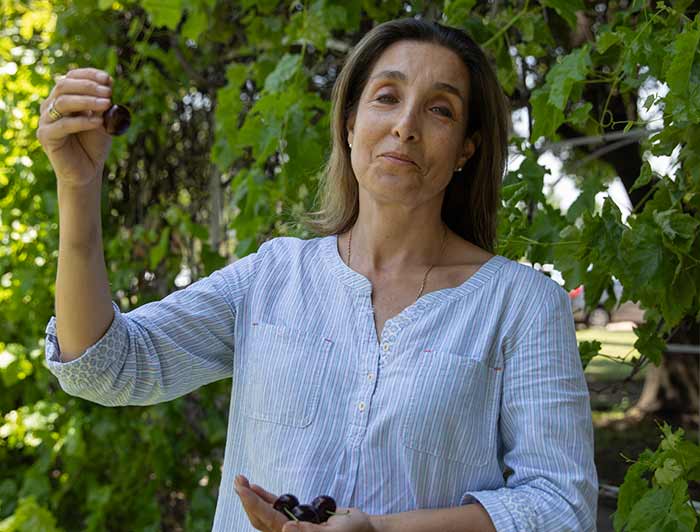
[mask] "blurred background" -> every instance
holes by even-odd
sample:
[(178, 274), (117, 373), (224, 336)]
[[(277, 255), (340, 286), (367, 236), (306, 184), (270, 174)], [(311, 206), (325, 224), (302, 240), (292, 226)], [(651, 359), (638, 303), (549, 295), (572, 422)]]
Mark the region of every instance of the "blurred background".
[[(246, 0), (38, 1), (0, 0), (0, 491), (0, 531), (105, 530), (211, 530), (221, 473), (231, 381), (219, 381), (168, 404), (110, 409), (65, 394), (44, 364), (44, 332), (54, 309), (58, 222), (55, 176), (36, 138), (40, 104), (59, 76), (76, 67), (92, 66), (108, 71), (114, 79), (113, 101), (129, 107), (133, 123), (124, 136), (115, 138), (103, 179), (102, 217), (106, 259), (114, 299), (124, 312), (177, 290), (256, 249), (264, 240), (281, 235), (312, 237), (297, 225), (294, 216), (314, 206), (318, 175), (329, 152), (329, 94), (349, 50), (373, 25), (396, 17), (416, 16), (463, 28), (488, 51), (512, 106), (513, 132), (502, 197), (498, 253), (532, 266), (561, 284), (570, 294), (582, 361), (591, 394), (601, 492), (599, 530), (613, 530), (612, 512), (619, 506), (616, 529), (641, 515), (644, 497), (667, 496), (643, 529), (660, 530), (700, 497), (698, 447), (686, 446), (699, 441), (700, 199), (700, 26), (697, 1), (587, 0), (306, 1)], [(647, 447), (656, 454), (646, 465), (617, 496), (630, 466)], [(676, 530), (693, 530), (698, 516), (686, 514)], [(662, 433), (662, 422), (684, 433)]]

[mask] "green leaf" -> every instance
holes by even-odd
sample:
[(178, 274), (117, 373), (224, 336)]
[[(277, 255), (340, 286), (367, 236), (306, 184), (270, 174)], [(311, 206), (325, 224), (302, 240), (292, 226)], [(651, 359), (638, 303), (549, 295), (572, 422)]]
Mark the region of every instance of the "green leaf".
[(511, 94), (516, 87), (518, 78), (516, 70), (513, 56), (510, 55), (509, 48), (502, 42), (500, 42), (496, 55), (497, 78), (506, 94)]
[(589, 102), (586, 102), (581, 105), (577, 106), (567, 119), (567, 121), (576, 127), (583, 128), (585, 127), (590, 117), (591, 110), (593, 109), (593, 105)]
[(682, 532), (695, 532), (697, 523), (697, 515), (695, 509), (689, 505), (688, 482), (682, 478), (677, 478), (671, 486), (673, 497), (673, 502), (671, 510), (666, 517), (668, 523), (665, 530), (676, 530)]
[(664, 451), (674, 450), (678, 448), (683, 440), (686, 431), (682, 428), (679, 428), (674, 431), (671, 425), (670, 426), (665, 420), (661, 427), (662, 437), (659, 448)]
[(530, 140), (533, 143), (542, 136), (549, 139), (555, 136), (558, 128), (565, 120), (564, 113), (559, 109), (552, 105), (549, 100), (549, 93), (544, 88), (540, 88), (533, 91), (530, 101), (532, 106), (533, 116), (533, 129)]
[(285, 54), (278, 63), (274, 71), (268, 75), (265, 81), (264, 90), (267, 92), (273, 93), (280, 92), (284, 84), (291, 79), (301, 66), (301, 56), (297, 54)]
[[(554, 265), (560, 271), (565, 282), (565, 289), (570, 290), (580, 286), (583, 282), (583, 277), (585, 273), (585, 267), (579, 256), (582, 248), (581, 241), (581, 232), (574, 224), (564, 227), (559, 234), (560, 240), (554, 248)], [(572, 242), (567, 245), (561, 242)]]
[(628, 522), (630, 514), (635, 504), (649, 489), (649, 483), (642, 477), (647, 468), (642, 461), (638, 461), (629, 468), (625, 474), (624, 480), (619, 490), (617, 508), (613, 516), (613, 524), (615, 530), (622, 530), (624, 525)]
[(446, 22), (451, 25), (458, 25), (468, 18), (477, 0), (446, 0), (444, 5), (443, 12), (446, 18)]
[(666, 343), (656, 333), (657, 323), (649, 321), (635, 327), (634, 332), (638, 338), (635, 342), (634, 346), (640, 354), (650, 359), (657, 367), (661, 362), (662, 357), (666, 347)]
[[(693, 300), (697, 291), (697, 283), (690, 267), (683, 267), (683, 263), (678, 264), (677, 272), (672, 281), (665, 281), (667, 289), (660, 293), (659, 301), (659, 305), (667, 327), (674, 327), (678, 325), (683, 318), (692, 308)], [(666, 278), (670, 277), (667, 272)]]
[(651, 181), (654, 176), (654, 174), (648, 161), (644, 161), (642, 165), (639, 177), (635, 181), (630, 191), (631, 192), (637, 189), (647, 185)]
[(585, 10), (583, 0), (542, 0), (543, 5), (554, 9), (572, 28), (576, 28), (576, 24), (577, 20), (576, 16), (576, 12)]
[(151, 248), (149, 258), (149, 266), (152, 271), (156, 269), (169, 250), (171, 227), (166, 227), (163, 231), (157, 245)]
[(31, 531), (52, 532), (59, 532), (62, 530), (56, 526), (56, 520), (49, 510), (43, 507), (38, 504), (34, 495), (21, 499), (17, 508), (14, 514), (0, 522), (0, 532), (27, 532)]
[(659, 488), (653, 489), (642, 496), (633, 507), (629, 517), (629, 530), (640, 531), (658, 531), (663, 530), (663, 525), (671, 509), (673, 501), (673, 492), (668, 489)]
[(663, 211), (657, 211), (653, 213), (654, 219), (661, 229), (663, 236), (674, 241), (677, 245), (680, 240), (685, 240), (683, 247), (683, 251), (688, 252), (693, 240), (696, 236), (698, 227), (700, 223), (688, 214), (683, 213), (674, 208)]
[(591, 66), (590, 49), (587, 44), (567, 55), (559, 63), (552, 67), (546, 77), (549, 90), (549, 102), (559, 110), (564, 111), (574, 84), (585, 80)]
[(164, 26), (172, 30), (176, 29), (182, 15), (183, 8), (182, 4), (182, 0), (142, 0), (143, 7), (149, 14), (154, 26), (159, 27)]
[(200, 35), (209, 27), (209, 14), (201, 8), (188, 14), (188, 17), (181, 31), (183, 36), (194, 41), (198, 40)]
[(678, 478), (683, 474), (683, 467), (674, 459), (670, 458), (665, 460), (663, 466), (655, 471), (654, 477), (661, 487), (668, 487)]
[(625, 269), (625, 274), (629, 276), (631, 281), (642, 286), (652, 284), (648, 288), (662, 290), (664, 286), (659, 284), (661, 269), (664, 262), (664, 250), (658, 230), (650, 223), (637, 223), (630, 231), (624, 232), (620, 247), (620, 253)]
[(689, 31), (685, 31), (678, 36), (674, 44), (675, 53), (666, 73), (666, 80), (672, 91), (680, 94), (684, 93), (688, 90), (693, 62), (700, 42), (700, 30), (697, 29)]
[(648, 113), (654, 104), (656, 100), (657, 96), (656, 94), (650, 94), (645, 100), (643, 106)]
[(614, 32), (610, 31), (606, 31), (606, 32), (599, 34), (596, 43), (596, 51), (601, 54), (605, 53), (610, 47), (617, 44), (621, 42), (621, 36)]
[(596, 356), (599, 355), (602, 345), (598, 340), (594, 340), (592, 341), (583, 341), (579, 342), (579, 351), (583, 369), (585, 370), (590, 361)]

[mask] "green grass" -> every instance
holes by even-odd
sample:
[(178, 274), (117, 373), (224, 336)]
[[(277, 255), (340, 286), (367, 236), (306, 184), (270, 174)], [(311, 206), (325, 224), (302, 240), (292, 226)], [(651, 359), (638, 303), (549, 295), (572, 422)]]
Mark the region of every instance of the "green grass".
[[(632, 358), (640, 356), (637, 350), (632, 347), (637, 338), (633, 331), (610, 331), (598, 326), (577, 331), (576, 336), (579, 341), (586, 341), (598, 340), (602, 343), (601, 355), (591, 360), (585, 371), (586, 375), (597, 381), (615, 381), (622, 380), (630, 374), (632, 367), (623, 361), (630, 362)], [(635, 376), (633, 380), (640, 380), (644, 378), (646, 367)]]

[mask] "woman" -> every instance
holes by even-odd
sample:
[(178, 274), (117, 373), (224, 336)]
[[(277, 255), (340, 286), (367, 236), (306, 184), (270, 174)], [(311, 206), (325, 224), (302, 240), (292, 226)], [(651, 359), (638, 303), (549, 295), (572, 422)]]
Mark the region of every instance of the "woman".
[[(108, 87), (93, 69), (72, 71), (44, 102), (39, 136), (57, 172), (61, 221), (56, 310), (47, 327), (47, 364), (68, 393), (108, 406), (152, 404), (176, 398), (214, 380), (233, 377), (227, 446), (214, 526), (215, 531), (291, 531), (293, 523), (271, 508), (277, 494), (292, 492), (304, 503), (326, 493), (350, 513), (333, 517), (324, 525), (299, 523), (300, 529), (357, 532), (409, 531), (594, 531), (597, 488), (589, 398), (578, 353), (567, 292), (538, 272), (493, 253), (500, 185), (507, 151), (508, 109), (492, 70), (480, 48), (461, 31), (411, 18), (383, 23), (367, 34), (351, 53), (333, 90), (333, 148), (322, 185), (321, 209), (305, 220), (322, 236), (306, 240), (288, 237), (271, 239), (256, 252), (167, 297), (124, 314), (111, 302), (102, 253), (99, 220), (99, 180), (110, 139), (86, 117), (49, 117), (51, 105), (62, 115), (106, 109), (84, 98)], [(80, 134), (91, 158), (69, 143)]]

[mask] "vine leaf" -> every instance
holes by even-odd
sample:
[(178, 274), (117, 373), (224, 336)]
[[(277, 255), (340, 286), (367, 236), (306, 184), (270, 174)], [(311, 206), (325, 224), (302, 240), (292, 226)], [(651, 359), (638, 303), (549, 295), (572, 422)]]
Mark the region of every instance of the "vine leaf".
[(176, 29), (183, 12), (182, 0), (143, 0), (142, 4), (144, 8), (149, 14), (154, 26), (159, 27), (164, 26), (172, 30)]
[(691, 70), (700, 40), (700, 30), (696, 30), (690, 31), (685, 31), (678, 36), (674, 44), (675, 53), (666, 73), (667, 82), (672, 91), (680, 93), (685, 93), (689, 86)]
[(555, 10), (572, 28), (576, 28), (577, 20), (576, 11), (583, 11), (585, 7), (582, 0), (542, 0), (542, 4)]

